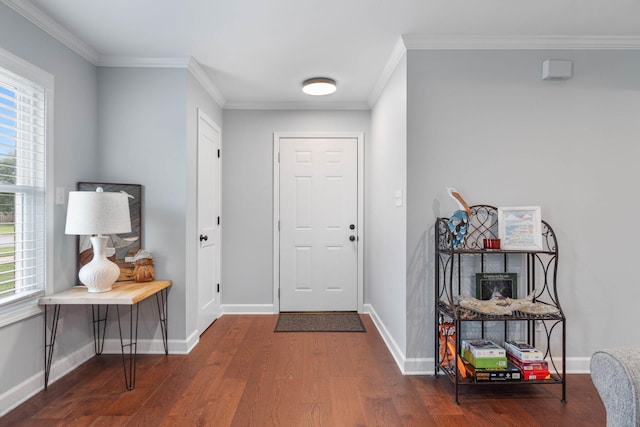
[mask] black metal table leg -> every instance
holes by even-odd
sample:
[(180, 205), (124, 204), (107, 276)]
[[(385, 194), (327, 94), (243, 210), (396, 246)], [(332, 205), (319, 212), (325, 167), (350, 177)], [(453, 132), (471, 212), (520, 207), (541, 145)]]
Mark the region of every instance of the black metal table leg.
[[(103, 351), (107, 319), (108, 315), (108, 305), (105, 306), (105, 311), (103, 319), (100, 316), (100, 305), (92, 305), (93, 328), (94, 340), (94, 347), (96, 355), (101, 355)], [(100, 332), (102, 327), (102, 333)]]
[(167, 318), (168, 314), (167, 299), (167, 287), (156, 294), (156, 299), (158, 310), (160, 322), (165, 354), (168, 355), (168, 336), (167, 325), (168, 327)]
[[(136, 372), (137, 339), (139, 305), (135, 304), (130, 307), (129, 335), (128, 344), (124, 343), (119, 309), (119, 305), (116, 305), (121, 344), (122, 358), (126, 385), (128, 390), (133, 390), (135, 386)], [(125, 348), (128, 348), (128, 357), (129, 361), (128, 366), (125, 354)]]
[(47, 335), (48, 311), (46, 304), (44, 307), (44, 343), (45, 361), (44, 359), (45, 368), (44, 389), (47, 389), (52, 362), (55, 340), (56, 337), (60, 312), (60, 305), (54, 305), (54, 310), (50, 334), (48, 338)]

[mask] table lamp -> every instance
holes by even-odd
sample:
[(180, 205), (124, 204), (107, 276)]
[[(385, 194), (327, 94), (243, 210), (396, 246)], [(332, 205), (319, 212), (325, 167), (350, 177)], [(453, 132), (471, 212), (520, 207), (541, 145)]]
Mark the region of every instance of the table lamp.
[(71, 191), (69, 194), (65, 233), (71, 235), (90, 235), (93, 251), (93, 259), (79, 270), (79, 279), (88, 289), (90, 293), (106, 292), (111, 290), (120, 273), (120, 268), (106, 257), (106, 247), (109, 234), (124, 233), (131, 231), (131, 225), (128, 196), (124, 193), (105, 192), (100, 186), (94, 191)]

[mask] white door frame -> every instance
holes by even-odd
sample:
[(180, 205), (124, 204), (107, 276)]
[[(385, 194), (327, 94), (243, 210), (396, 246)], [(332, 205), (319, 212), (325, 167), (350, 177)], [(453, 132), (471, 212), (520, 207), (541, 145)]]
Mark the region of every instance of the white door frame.
[(357, 138), (357, 186), (358, 198), (357, 202), (358, 234), (357, 279), (357, 306), (360, 313), (364, 310), (364, 215), (364, 134), (360, 132), (278, 132), (274, 135), (273, 146), (273, 245), (273, 303), (274, 314), (280, 313), (280, 299), (279, 295), (280, 281), (280, 237), (279, 228), (280, 214), (279, 209), (280, 195), (279, 191), (280, 185), (280, 167), (279, 162), (280, 138)]
[[(201, 330), (200, 319), (201, 305), (199, 290), (201, 277), (199, 272), (200, 254), (200, 243), (197, 237), (200, 232), (199, 203), (199, 187), (203, 184), (199, 182), (199, 177), (198, 162), (196, 159), (196, 233), (193, 237), (196, 245), (196, 265), (196, 296), (198, 312), (197, 315), (197, 325), (198, 335), (201, 335), (209, 325)], [(200, 142), (200, 122), (204, 121), (215, 130), (218, 134), (219, 139), (218, 144), (218, 150), (222, 151), (222, 132), (220, 126), (202, 110), (197, 108), (198, 124), (196, 150), (196, 156), (199, 156)], [(221, 243), (221, 226), (219, 222), (217, 231), (218, 237), (217, 241), (218, 249), (216, 263), (216, 271), (218, 286), (221, 279), (221, 256), (222, 252)], [(222, 205), (222, 163), (218, 157), (218, 201), (219, 216), (221, 215)], [(215, 317), (214, 321), (222, 315), (221, 290), (217, 290)]]

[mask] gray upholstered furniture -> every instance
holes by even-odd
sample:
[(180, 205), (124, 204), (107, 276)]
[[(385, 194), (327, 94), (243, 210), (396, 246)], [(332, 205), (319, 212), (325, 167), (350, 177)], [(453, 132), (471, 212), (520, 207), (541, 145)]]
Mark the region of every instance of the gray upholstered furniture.
[(620, 347), (607, 349), (595, 352), (591, 358), (590, 367), (592, 380), (604, 404), (606, 411), (607, 426), (611, 427), (624, 426), (640, 426), (640, 346), (635, 347)]

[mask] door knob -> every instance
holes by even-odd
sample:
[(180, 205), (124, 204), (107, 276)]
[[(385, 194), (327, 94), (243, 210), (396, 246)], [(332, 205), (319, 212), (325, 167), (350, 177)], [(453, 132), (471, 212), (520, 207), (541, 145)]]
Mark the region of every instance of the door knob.
[(203, 235), (201, 234), (199, 238), (200, 242), (205, 241), (209, 240), (208, 239), (208, 236), (207, 235)]
[(353, 242), (354, 240), (355, 242), (356, 238), (354, 235), (350, 235), (352, 236), (349, 236), (349, 240)]
[(356, 229), (355, 228), (355, 225), (353, 224), (352, 224), (348, 227), (352, 230)]

